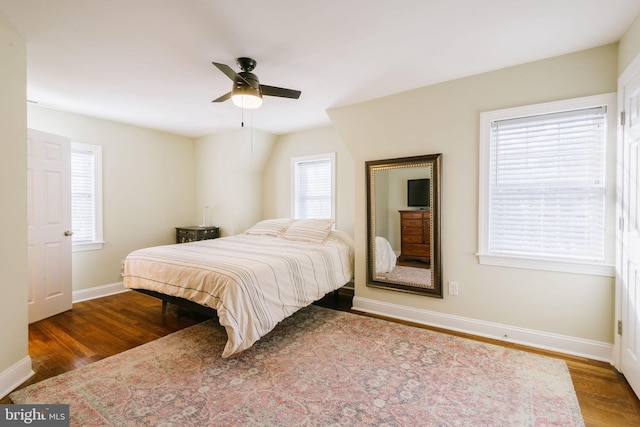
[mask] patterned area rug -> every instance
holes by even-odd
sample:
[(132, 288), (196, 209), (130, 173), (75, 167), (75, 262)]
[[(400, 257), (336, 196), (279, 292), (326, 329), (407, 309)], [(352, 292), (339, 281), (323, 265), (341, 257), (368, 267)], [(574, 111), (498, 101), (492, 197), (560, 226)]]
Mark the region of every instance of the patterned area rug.
[(9, 395), (15, 403), (69, 403), (72, 426), (112, 425), (121, 426), (339, 426), (584, 426), (567, 366), (563, 361), (368, 317), (311, 306), (293, 315), (249, 349), (227, 360), (220, 357), (226, 338), (225, 332), (214, 319), (68, 373), (41, 382)]

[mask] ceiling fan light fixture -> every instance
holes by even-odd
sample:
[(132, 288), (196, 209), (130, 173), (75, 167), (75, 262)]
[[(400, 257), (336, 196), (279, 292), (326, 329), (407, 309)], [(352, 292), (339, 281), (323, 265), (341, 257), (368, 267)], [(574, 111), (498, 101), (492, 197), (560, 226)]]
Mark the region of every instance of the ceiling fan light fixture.
[(259, 90), (249, 86), (243, 86), (239, 87), (236, 87), (233, 89), (231, 98), (233, 103), (237, 106), (241, 108), (250, 109), (255, 109), (261, 106), (263, 101), (262, 96)]
[(212, 102), (224, 102), (231, 98), (233, 103), (240, 108), (254, 109), (261, 106), (263, 95), (285, 98), (298, 99), (302, 91), (260, 84), (258, 77), (250, 72), (256, 67), (256, 61), (250, 58), (242, 57), (237, 59), (237, 64), (243, 70), (237, 74), (232, 68), (224, 64), (213, 62), (211, 63), (233, 81), (233, 86), (231, 91), (213, 100)]

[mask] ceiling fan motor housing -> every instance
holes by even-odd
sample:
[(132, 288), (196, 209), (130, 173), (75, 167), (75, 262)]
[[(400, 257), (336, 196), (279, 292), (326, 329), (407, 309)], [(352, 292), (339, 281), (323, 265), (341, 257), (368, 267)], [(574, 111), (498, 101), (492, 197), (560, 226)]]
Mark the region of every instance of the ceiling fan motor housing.
[(243, 78), (244, 78), (244, 82), (242, 79), (235, 79), (235, 87), (237, 88), (242, 87), (246, 87), (247, 83), (253, 88), (259, 91), (260, 89), (260, 83), (258, 78), (255, 74), (248, 72), (243, 71), (237, 74)]

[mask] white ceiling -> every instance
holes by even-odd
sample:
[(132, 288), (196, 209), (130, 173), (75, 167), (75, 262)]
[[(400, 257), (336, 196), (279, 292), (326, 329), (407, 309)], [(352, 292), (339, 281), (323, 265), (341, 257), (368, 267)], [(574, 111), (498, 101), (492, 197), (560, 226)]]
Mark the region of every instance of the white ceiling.
[(0, 0), (0, 9), (27, 41), (28, 99), (54, 108), (194, 137), (240, 127), (242, 112), (230, 102), (210, 103), (231, 89), (231, 81), (211, 64), (212, 60), (236, 68), (235, 57), (250, 56), (259, 63), (254, 71), (263, 84), (302, 90), (300, 100), (265, 97), (262, 107), (251, 114), (245, 109), (244, 120), (258, 129), (280, 134), (328, 124), (327, 108), (364, 101), (444, 81), (617, 42), (640, 11), (640, 0), (236, 0)]

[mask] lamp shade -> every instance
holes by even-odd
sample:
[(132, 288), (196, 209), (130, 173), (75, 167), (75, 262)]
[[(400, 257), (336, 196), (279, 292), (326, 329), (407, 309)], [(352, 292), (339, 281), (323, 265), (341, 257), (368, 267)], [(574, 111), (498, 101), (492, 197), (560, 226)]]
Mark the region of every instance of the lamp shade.
[(259, 89), (244, 85), (245, 86), (237, 86), (233, 89), (231, 98), (233, 103), (237, 106), (243, 108), (250, 109), (254, 109), (260, 107), (263, 101), (262, 96)]

